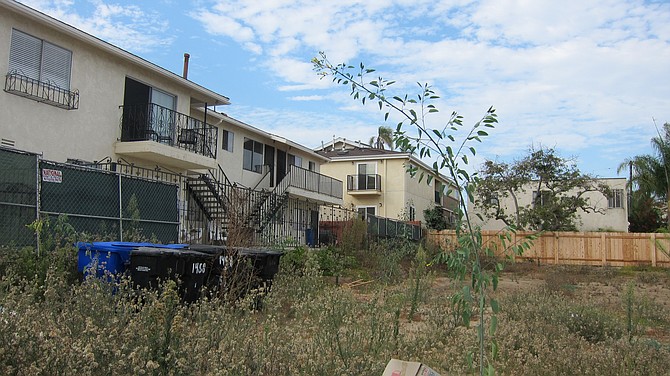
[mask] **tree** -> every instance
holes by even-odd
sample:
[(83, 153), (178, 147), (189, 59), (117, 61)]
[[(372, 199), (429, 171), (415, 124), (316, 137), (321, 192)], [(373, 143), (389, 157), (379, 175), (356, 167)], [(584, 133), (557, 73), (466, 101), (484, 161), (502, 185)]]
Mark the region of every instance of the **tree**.
[[(537, 149), (531, 148), (526, 156), (510, 164), (502, 162), (485, 161), (481, 170), (477, 191), (479, 198), (474, 204), (488, 217), (503, 221), (507, 225), (522, 229), (553, 231), (576, 231), (579, 211), (604, 213), (604, 209), (598, 208), (587, 199), (586, 192), (600, 192), (607, 196), (611, 194), (610, 188), (587, 174), (583, 174), (571, 160), (559, 157), (553, 148), (541, 148)], [(532, 190), (533, 198), (529, 204), (519, 205), (518, 194)], [(505, 206), (506, 198), (512, 198), (512, 208)]]
[(647, 192), (640, 190), (636, 190), (632, 192), (631, 203), (629, 210), (629, 231), (643, 233), (655, 232), (664, 226), (662, 215), (662, 208), (660, 208), (659, 201), (657, 200)]
[[(429, 84), (419, 84), (420, 92), (416, 95), (388, 95), (387, 90), (396, 82), (379, 77), (369, 81), (367, 77), (376, 70), (365, 67), (362, 63), (358, 67), (330, 63), (323, 52), (312, 60), (314, 68), (321, 77), (332, 77), (333, 82), (351, 87), (350, 95), (364, 104), (372, 102), (385, 111), (383, 120), (387, 121), (391, 112), (401, 119), (394, 131), (395, 146), (405, 152), (416, 154), (421, 158), (435, 158), (431, 171), (436, 174), (445, 169), (454, 183), (461, 202), (466, 198), (473, 202), (475, 181), (466, 169), (470, 156), (476, 155), (476, 149), (471, 144), (488, 136), (487, 129), (496, 127), (497, 116), (493, 107), (489, 108), (484, 116), (470, 128), (461, 142), (457, 142), (454, 136), (463, 126), (463, 118), (454, 111), (441, 126), (434, 128), (428, 124), (427, 118), (430, 114), (439, 112), (433, 103), (439, 98)], [(498, 347), (495, 338), (499, 305), (496, 299), (487, 293), (489, 288), (496, 289), (503, 264), (497, 261), (491, 269), (483, 268), (482, 256), (494, 257), (493, 245), (483, 243), (481, 231), (472, 224), (466, 205), (461, 205), (455, 230), (457, 241), (455, 253), (449, 250), (440, 253), (435, 262), (444, 262), (461, 282), (468, 278), (461, 291), (452, 295), (451, 303), (460, 310), (463, 325), (469, 325), (474, 304), (479, 317), (477, 335), (479, 346), (478, 363), (480, 374), (495, 374), (493, 363), (498, 355)], [(510, 244), (512, 236), (504, 230), (499, 237), (505, 251), (510, 250), (517, 254), (521, 254), (528, 241)], [(410, 165), (406, 171), (411, 175), (417, 175), (417, 167)], [(425, 177), (429, 184), (433, 175), (426, 176), (420, 171), (419, 182)], [(486, 355), (486, 339), (490, 341), (490, 353)], [(468, 361), (472, 366), (474, 362), (474, 354), (469, 354)], [(485, 315), (488, 307), (492, 308), (490, 314)], [(408, 134), (406, 127), (415, 132)]]
[(619, 165), (617, 172), (625, 171), (630, 168), (632, 169), (632, 175), (631, 184), (644, 195), (654, 198), (665, 203), (666, 209), (666, 218), (669, 229), (670, 227), (670, 123), (665, 122), (661, 130), (657, 129), (657, 135), (651, 139), (651, 143), (654, 154), (646, 154), (627, 159)]
[(385, 145), (389, 147), (392, 151), (394, 148), (393, 135), (393, 131), (390, 127), (384, 126), (380, 126), (378, 129), (378, 135), (370, 138), (369, 143), (372, 147), (379, 149), (385, 149)]
[(433, 206), (435, 207), (424, 209), (424, 215), (425, 223), (427, 228), (437, 230), (443, 230), (448, 228), (448, 224), (444, 216), (442, 206)]

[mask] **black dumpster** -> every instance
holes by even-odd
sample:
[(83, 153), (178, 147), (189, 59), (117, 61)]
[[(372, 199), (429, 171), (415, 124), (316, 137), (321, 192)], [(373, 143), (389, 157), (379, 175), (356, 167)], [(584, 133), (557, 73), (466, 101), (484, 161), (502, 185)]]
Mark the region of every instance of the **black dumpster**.
[(249, 290), (269, 285), (279, 269), (279, 261), (284, 252), (260, 248), (249, 248), (203, 245), (190, 245), (187, 249), (211, 255), (211, 270), (206, 283), (210, 291), (217, 292), (234, 299), (242, 296)]
[(218, 291), (222, 284), (222, 279), (226, 272), (231, 266), (232, 259), (227, 255), (227, 248), (224, 246), (193, 244), (194, 245), (189, 245), (187, 249), (209, 255), (209, 259), (210, 271), (205, 284), (210, 291), (214, 292)]
[(159, 284), (167, 280), (174, 280), (179, 282), (178, 291), (182, 301), (190, 303), (198, 299), (202, 288), (210, 275), (212, 257), (208, 254), (187, 249), (183, 250), (148, 247), (141, 247), (131, 252), (129, 271), (131, 279), (136, 286), (142, 288), (157, 288)]
[(262, 282), (270, 283), (279, 270), (279, 262), (280, 258), (283, 254), (283, 252), (274, 250), (264, 249), (242, 248), (238, 248), (237, 251), (241, 258), (249, 260), (253, 266), (253, 274)]

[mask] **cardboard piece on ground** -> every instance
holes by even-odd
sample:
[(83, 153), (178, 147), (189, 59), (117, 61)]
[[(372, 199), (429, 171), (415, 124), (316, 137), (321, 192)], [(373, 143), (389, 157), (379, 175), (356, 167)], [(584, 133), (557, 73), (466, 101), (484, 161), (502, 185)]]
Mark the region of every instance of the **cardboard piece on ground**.
[(405, 361), (395, 359), (391, 359), (387, 365), (382, 376), (440, 376), (438, 373), (422, 363)]

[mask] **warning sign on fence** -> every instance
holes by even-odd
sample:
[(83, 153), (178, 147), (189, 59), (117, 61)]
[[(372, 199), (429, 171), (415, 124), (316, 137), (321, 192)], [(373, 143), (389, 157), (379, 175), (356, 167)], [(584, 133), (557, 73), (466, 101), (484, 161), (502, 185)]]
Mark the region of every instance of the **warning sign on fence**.
[(58, 170), (48, 169), (42, 169), (42, 181), (45, 182), (62, 183), (62, 171)]

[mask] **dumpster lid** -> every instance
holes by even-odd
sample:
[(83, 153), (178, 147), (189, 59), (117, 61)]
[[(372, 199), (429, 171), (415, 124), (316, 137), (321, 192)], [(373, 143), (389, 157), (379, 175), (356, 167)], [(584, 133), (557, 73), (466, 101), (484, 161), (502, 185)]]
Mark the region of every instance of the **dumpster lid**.
[(218, 255), (226, 251), (228, 247), (224, 246), (213, 245), (195, 244), (190, 244), (186, 249), (205, 253), (214, 255)]
[(208, 259), (212, 257), (210, 254), (187, 249), (168, 248), (154, 247), (144, 246), (131, 250), (131, 255), (147, 255), (161, 257), (171, 255), (169, 256), (182, 257), (193, 257), (206, 258)]

